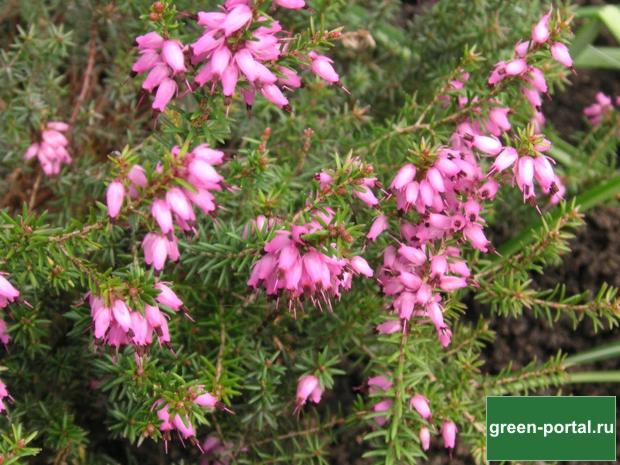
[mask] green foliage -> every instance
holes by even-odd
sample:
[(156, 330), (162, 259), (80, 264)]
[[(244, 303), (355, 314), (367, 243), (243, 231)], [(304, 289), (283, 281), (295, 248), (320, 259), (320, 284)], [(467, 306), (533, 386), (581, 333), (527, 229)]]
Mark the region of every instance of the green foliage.
[(593, 43), (603, 28), (607, 29), (616, 40), (620, 43), (620, 8), (614, 5), (602, 5), (598, 6), (589, 6), (578, 8), (576, 11), (577, 17), (583, 19), (583, 23), (576, 33), (575, 40), (570, 48), (575, 58), (575, 65), (580, 68), (596, 68), (611, 69), (615, 70), (620, 69), (620, 47), (596, 46)]
[[(531, 110), (521, 95), (516, 77), (489, 89), (486, 78), (495, 61), (510, 58), (515, 41), (527, 36), (547, 5), (540, 1), (441, 0), (410, 10), (397, 0), (310, 0), (313, 11), (283, 12), (278, 17), (294, 34), (289, 45), (292, 51), (329, 48), (350, 95), (311, 76), (292, 98), (292, 116), (258, 99), (250, 117), (237, 99), (227, 110), (222, 99), (204, 89), (176, 101), (159, 118), (150, 114), (150, 96), (140, 95), (139, 81), (130, 77), (134, 36), (156, 29), (189, 44), (200, 30), (189, 13), (215, 9), (218, 1), (164, 0), (164, 15), (154, 20), (150, 1), (11, 1), (0, 8), (0, 136), (2, 210), (0, 217), (1, 268), (19, 288), (23, 298), (5, 309), (11, 341), (8, 351), (1, 351), (2, 378), (14, 398), (0, 422), (0, 464), (23, 463), (33, 454), (50, 463), (197, 463), (201, 449), (160, 432), (157, 411), (161, 401), (192, 420), (201, 444), (207, 436), (217, 437), (226, 447), (223, 456), (238, 464), (329, 464), (345, 448), (373, 463), (396, 464), (424, 461), (417, 434), (424, 425), (436, 436), (442, 420), (453, 419), (476, 464), (484, 462), (484, 397), (488, 394), (521, 394), (580, 380), (562, 355), (515, 370), (510, 365), (498, 374), (486, 373), (481, 352), (495, 340), (487, 318), (470, 315), (474, 304), (501, 318), (518, 317), (526, 310), (551, 323), (566, 315), (576, 324), (589, 317), (597, 329), (615, 327), (620, 316), (617, 290), (603, 284), (598, 295), (568, 295), (562, 284), (539, 290), (532, 277), (561, 262), (585, 210), (617, 197), (620, 187), (616, 170), (617, 117), (566, 142), (547, 124), (543, 133), (553, 141), (560, 174), (567, 182), (567, 200), (554, 208), (541, 205), (542, 215), (506, 188), (488, 212), (489, 230), (512, 225), (510, 237), (497, 237), (498, 256), (466, 250), (474, 285), (447, 298), (445, 316), (454, 334), (450, 348), (442, 349), (430, 324), (412, 324), (406, 331), (378, 336), (374, 328), (383, 321), (391, 300), (379, 294), (375, 281), (358, 279), (330, 310), (305, 302), (301, 310), (283, 297), (276, 301), (247, 289), (250, 270), (277, 229), (309, 221), (312, 210), (334, 210), (333, 230), (304, 238), (312, 245), (329, 242), (330, 250), (346, 256), (364, 255), (376, 270), (384, 248), (395, 240), (386, 233), (373, 243), (364, 238), (370, 224), (381, 213), (395, 224), (397, 211), (367, 208), (356, 196), (359, 180), (373, 175), (386, 185), (405, 161), (426, 166), (463, 117), (481, 118), (496, 104), (511, 106), (516, 129), (505, 143), (532, 145)], [(140, 242), (155, 226), (142, 199), (128, 199), (120, 217), (110, 222), (103, 204), (105, 185), (139, 162), (150, 177), (148, 196), (159, 193), (157, 166), (165, 176), (174, 170), (173, 145), (182, 146), (181, 154), (201, 142), (224, 150), (228, 160), (220, 167), (227, 186), (216, 195), (219, 208), (213, 216), (199, 215), (194, 230), (180, 237), (181, 259), (158, 274), (144, 266)], [(156, 281), (170, 281), (185, 304), (181, 312), (165, 309), (172, 339), (169, 345), (152, 344), (147, 350), (105, 348), (94, 340), (86, 294), (123, 296), (137, 308), (154, 302)], [(71, 149), (75, 160), (58, 178), (43, 177), (36, 163), (23, 161), (23, 154), (47, 120), (71, 121)], [(298, 415), (294, 414), (297, 379), (313, 373), (325, 390), (320, 404), (307, 403)], [(545, 70), (552, 93), (566, 84), (567, 71), (537, 51), (531, 61)], [(425, 394), (433, 407), (433, 422), (424, 420), (408, 405), (412, 394)], [(213, 412), (194, 405), (191, 394), (203, 387), (223, 403)], [(468, 72), (467, 103), (458, 105), (450, 82)], [(394, 385), (386, 391), (368, 392), (366, 379), (378, 375), (389, 376)], [(323, 170), (335, 179), (329, 188), (321, 189), (312, 177)], [(276, 221), (259, 228), (253, 223), (260, 214)], [(390, 401), (387, 411), (374, 411), (375, 404)], [(560, 4), (562, 18), (571, 10)]]

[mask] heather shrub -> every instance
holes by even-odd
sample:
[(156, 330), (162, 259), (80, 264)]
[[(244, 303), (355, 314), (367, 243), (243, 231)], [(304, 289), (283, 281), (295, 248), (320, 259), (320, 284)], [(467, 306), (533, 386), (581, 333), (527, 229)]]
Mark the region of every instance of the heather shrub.
[(561, 282), (547, 289), (533, 281), (547, 266), (560, 264), (585, 210), (614, 199), (620, 191), (615, 159), (619, 122), (616, 97), (602, 94), (584, 111), (591, 128), (567, 138), (547, 120), (541, 109), (575, 72), (570, 52), (572, 7), (562, 2), (438, 0), (413, 8), (398, 1), (308, 0), (146, 1), (84, 2), (6, 2), (0, 9), (0, 148), (2, 177), (0, 320), (0, 463), (202, 463), (206, 464), (333, 463), (344, 446), (351, 463), (418, 463), (435, 454), (448, 458), (457, 445), (477, 463), (485, 461), (485, 395), (558, 391), (579, 377), (565, 353), (493, 374), (484, 369), (482, 350), (494, 347), (491, 318), (519, 318), (525, 311), (550, 323), (569, 317), (577, 330), (585, 319), (602, 331), (616, 327), (619, 315), (616, 288), (603, 284), (598, 294), (569, 294)]

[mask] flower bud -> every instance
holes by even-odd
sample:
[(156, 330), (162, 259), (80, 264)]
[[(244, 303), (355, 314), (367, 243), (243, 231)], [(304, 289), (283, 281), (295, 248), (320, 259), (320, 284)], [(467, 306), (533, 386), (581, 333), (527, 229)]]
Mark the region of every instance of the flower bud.
[(125, 189), (123, 185), (120, 181), (113, 181), (108, 187), (106, 193), (106, 200), (107, 204), (108, 214), (111, 218), (116, 218), (119, 213), (123, 203), (125, 194)]
[(431, 418), (432, 414), (427, 398), (421, 395), (417, 394), (412, 397), (409, 404), (411, 408), (415, 409), (422, 418), (427, 419)]

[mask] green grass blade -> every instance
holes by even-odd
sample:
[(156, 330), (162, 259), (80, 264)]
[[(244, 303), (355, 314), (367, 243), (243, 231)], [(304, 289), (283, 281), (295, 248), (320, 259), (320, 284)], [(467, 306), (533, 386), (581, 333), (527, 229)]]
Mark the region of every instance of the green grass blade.
[(620, 371), (595, 371), (591, 372), (585, 372), (569, 373), (567, 377), (563, 382), (564, 384), (579, 383), (616, 383), (620, 382)]
[(582, 53), (575, 57), (574, 66), (578, 68), (600, 68), (605, 69), (620, 70), (620, 47), (595, 47), (589, 44)]
[(588, 350), (584, 351), (568, 357), (565, 359), (563, 365), (567, 367), (576, 365), (592, 363), (613, 358), (620, 357), (620, 341), (604, 345)]
[(574, 38), (570, 46), (570, 51), (573, 57), (578, 58), (588, 46), (592, 44), (599, 33), (601, 28), (601, 22), (596, 20), (591, 20), (585, 22), (576, 33)]
[(620, 44), (620, 10), (617, 6), (611, 5), (606, 5), (600, 10), (599, 15), (600, 20), (602, 21), (611, 33), (616, 39)]

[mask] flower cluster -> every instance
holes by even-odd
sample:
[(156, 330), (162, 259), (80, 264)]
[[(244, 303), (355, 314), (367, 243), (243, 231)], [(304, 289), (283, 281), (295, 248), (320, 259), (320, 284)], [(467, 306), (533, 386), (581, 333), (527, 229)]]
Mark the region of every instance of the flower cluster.
[[(416, 393), (410, 400), (409, 406), (413, 409), (425, 420), (431, 421), (432, 415), (428, 399), (424, 396)], [(441, 432), (443, 439), (445, 449), (454, 449), (455, 445), (456, 437), (458, 430), (455, 424), (450, 420), (445, 420), (442, 425)], [(419, 437), (422, 448), (425, 451), (430, 448), (431, 433), (427, 426), (423, 426), (420, 430)]]
[[(173, 407), (168, 403), (160, 399), (154, 404), (158, 407), (157, 416), (161, 422), (159, 428), (162, 432), (166, 441), (170, 440), (170, 433), (176, 430), (181, 439), (188, 439), (200, 448), (200, 446), (196, 438), (196, 432), (189, 415), (181, 413), (175, 413)], [(217, 397), (205, 391), (202, 386), (198, 386), (197, 389), (189, 389), (187, 394), (189, 402), (198, 406), (212, 410), (216, 408), (229, 411), (225, 406), (218, 401)]]
[[(384, 263), (380, 270), (378, 280), (385, 294), (394, 297), (393, 306), (401, 320), (408, 321), (413, 317), (430, 320), (435, 326), (441, 345), (448, 346), (452, 334), (444, 323), (441, 295), (470, 285), (470, 271), (465, 261), (461, 259), (458, 245), (467, 242), (475, 249), (486, 253), (493, 250), (484, 232), (485, 222), (481, 215), (484, 202), (494, 198), (504, 178), (503, 172), (512, 166), (512, 176), (508, 179), (521, 190), (525, 201), (535, 202), (535, 180), (543, 192), (550, 195), (552, 204), (559, 201), (565, 189), (553, 169), (553, 161), (547, 154), (552, 144), (536, 131), (532, 124), (527, 133), (515, 138), (515, 147), (503, 144), (499, 137), (512, 130), (509, 118), (510, 109), (492, 101), (488, 113), (476, 120), (466, 119), (460, 122), (449, 140), (450, 146), (441, 147), (433, 154), (429, 154), (416, 166), (408, 163), (401, 167), (390, 185), (391, 192), (395, 195), (397, 208), (406, 213), (413, 210), (417, 215), (415, 224), (402, 220), (400, 224), (401, 245), (391, 246), (384, 251)], [(517, 43), (515, 50), (515, 58), (511, 61), (498, 63), (491, 74), (488, 84), (495, 85), (509, 77), (516, 77), (525, 81), (524, 93), (536, 96), (528, 99), (537, 113), (541, 92), (547, 92), (547, 85), (541, 69), (528, 65), (528, 51), (539, 47), (549, 39), (551, 33), (544, 33), (549, 23), (550, 13), (545, 15), (534, 29), (531, 41)], [(367, 236), (372, 241), (390, 226), (388, 217), (382, 213), (374, 221)], [(378, 330), (383, 333), (397, 332), (405, 327), (399, 321), (391, 320), (379, 325)], [(463, 72), (461, 79), (450, 83), (453, 89), (463, 89), (469, 76)], [(562, 47), (556, 43), (551, 47), (553, 56), (557, 59), (561, 54)], [(483, 112), (476, 102), (472, 101), (476, 115)], [(493, 159), (490, 169), (486, 170), (483, 160)], [(462, 105), (469, 103), (466, 99), (458, 102)]]
[(395, 297), (392, 304), (394, 309), (402, 320), (409, 321), (413, 318), (428, 320), (435, 326), (440, 343), (445, 347), (450, 343), (452, 333), (444, 322), (441, 292), (450, 292), (466, 287), (468, 283), (467, 278), (471, 275), (466, 262), (459, 258), (459, 250), (455, 247), (450, 247), (440, 253), (432, 254), (424, 248), (419, 248), (403, 244), (398, 249), (392, 246), (388, 247), (384, 253), (384, 263), (380, 270), (378, 279), (385, 295)]
[[(110, 346), (117, 347), (129, 344), (137, 346), (146, 346), (151, 344), (155, 333), (160, 344), (166, 344), (170, 342), (170, 337), (166, 314), (156, 305), (145, 304), (142, 311), (132, 310), (123, 298), (108, 298), (106, 302), (103, 298), (89, 294), (89, 301), (94, 327), (94, 336)], [(154, 285), (160, 291), (156, 298), (157, 303), (178, 312), (184, 304), (166, 284), (159, 282)]]
[[(614, 110), (614, 103), (611, 97), (601, 92), (597, 92), (596, 97), (595, 95), (596, 102), (585, 108), (583, 112), (592, 126), (597, 126), (602, 123), (606, 116), (610, 115)], [(620, 96), (615, 97), (615, 105), (620, 107)]]
[(72, 159), (68, 151), (68, 141), (64, 134), (70, 128), (69, 124), (58, 121), (51, 121), (46, 124), (41, 133), (41, 137), (39, 141), (31, 144), (28, 148), (24, 156), (26, 160), (37, 157), (46, 176), (58, 175), (63, 164), (72, 164)]
[[(432, 413), (429, 401), (426, 397), (420, 394), (414, 394), (409, 401), (409, 408), (417, 412), (424, 421), (432, 421)], [(381, 375), (368, 378), (367, 383), (369, 395), (380, 395), (387, 392), (393, 387), (393, 383), (386, 376)], [(445, 420), (441, 429), (445, 448), (454, 449), (457, 430), (456, 425), (449, 420)], [(423, 426), (420, 430), (419, 437), (422, 448), (425, 451), (430, 448), (431, 432), (427, 426)], [(385, 398), (373, 405), (372, 411), (376, 413), (386, 412), (390, 410), (393, 404), (393, 400)], [(386, 414), (373, 416), (373, 420), (380, 426), (384, 425), (389, 421)]]
[(149, 72), (142, 85), (143, 89), (150, 92), (156, 89), (155, 97), (152, 108), (160, 111), (164, 110), (169, 102), (178, 91), (177, 83), (173, 77), (186, 71), (183, 45), (178, 41), (165, 39), (155, 32), (150, 32), (137, 38), (136, 41), (140, 54), (139, 58), (132, 67), (132, 71), (139, 74)]
[[(194, 206), (206, 214), (212, 213), (216, 208), (215, 198), (211, 191), (221, 191), (223, 178), (213, 167), (222, 164), (225, 153), (209, 148), (208, 144), (200, 144), (190, 152), (184, 153), (176, 145), (171, 152), (173, 158), (170, 171), (164, 174), (162, 166), (158, 165), (157, 172), (162, 178), (157, 190), (158, 194), (150, 204), (151, 213), (160, 231), (147, 233), (142, 243), (146, 263), (158, 270), (162, 270), (167, 259), (174, 261), (178, 260), (179, 254), (175, 232), (175, 225), (184, 231), (191, 231), (196, 218)], [(122, 180), (117, 179), (109, 184), (106, 194), (108, 213), (111, 218), (116, 218), (120, 213), (126, 194), (126, 188)], [(141, 189), (147, 187), (147, 178), (141, 165), (134, 165), (128, 173), (129, 195), (134, 198), (139, 198)], [(181, 179), (184, 183), (190, 185), (192, 189), (181, 187), (167, 187), (176, 179)]]
[[(165, 38), (155, 32), (150, 32), (136, 38), (140, 56), (132, 68), (135, 73), (148, 73), (142, 85), (143, 89), (150, 92), (157, 89), (152, 108), (162, 112), (177, 92), (180, 80), (190, 93), (193, 89), (185, 76), (189, 68), (198, 67), (193, 79), (199, 88), (209, 84), (209, 90), (212, 95), (219, 84), (228, 106), (238, 87), (247, 106), (252, 107), (257, 93), (278, 107), (291, 111), (289, 101), (284, 92), (302, 88), (302, 80), (297, 71), (281, 64), (285, 58), (294, 57), (287, 51), (291, 34), (284, 30), (279, 22), (258, 12), (253, 6), (252, 0), (227, 0), (220, 11), (198, 12), (197, 22), (203, 29), (202, 35), (189, 46), (184, 46), (180, 41)], [(340, 79), (328, 57), (312, 51), (303, 56), (296, 52), (294, 60), (304, 64), (314, 73), (329, 83), (341, 86)], [(298, 9), (305, 7), (304, 0), (278, 0), (273, 4), (283, 8)], [(185, 52), (190, 55), (189, 64), (185, 61)]]
[(363, 257), (355, 256), (350, 259), (327, 255), (308, 243), (305, 237), (328, 232), (333, 218), (333, 211), (316, 213), (316, 218), (307, 224), (291, 226), (291, 230), (278, 230), (275, 237), (263, 247), (266, 254), (254, 264), (248, 285), (256, 289), (261, 283), (268, 295), (277, 296), (284, 293), (289, 303), (289, 310), (295, 309), (296, 304), (305, 297), (320, 308), (322, 301), (331, 311), (331, 299), (340, 297), (343, 289), (350, 289), (353, 276), (359, 274), (369, 277), (373, 277), (373, 271)]
[[(380, 334), (391, 334), (407, 330), (410, 325), (430, 322), (434, 326), (441, 346), (448, 347), (452, 334), (445, 321), (443, 299), (444, 295), (475, 284), (468, 263), (461, 257), (461, 248), (466, 244), (485, 254), (494, 250), (484, 232), (485, 221), (482, 215), (484, 203), (493, 200), (502, 184), (516, 185), (523, 195), (524, 200), (536, 204), (535, 181), (542, 192), (550, 196), (551, 203), (559, 202), (565, 189), (553, 169), (554, 161), (547, 155), (552, 144), (538, 132), (545, 121), (540, 112), (541, 94), (548, 91), (543, 71), (532, 64), (535, 52), (541, 50), (556, 32), (549, 30), (551, 11), (535, 26), (531, 40), (517, 43), (513, 60), (497, 62), (487, 82), (493, 87), (510, 78), (522, 86), (522, 93), (535, 114), (526, 131), (514, 134), (509, 116), (512, 110), (497, 100), (482, 101), (465, 94), (469, 75), (464, 72), (449, 84), (449, 94), (441, 101), (444, 106), (449, 103), (450, 96), (456, 96), (458, 106), (471, 108), (473, 117), (462, 117), (446, 146), (421, 150), (416, 164), (407, 163), (400, 168), (389, 186), (398, 211), (399, 242), (385, 248), (377, 279), (385, 295), (393, 298), (391, 307), (399, 318), (386, 320), (376, 327)], [(391, 216), (381, 212), (374, 220), (367, 235), (368, 239), (373, 240), (390, 228)], [(422, 394), (417, 394), (410, 399), (410, 406), (425, 420), (431, 420), (430, 404)], [(441, 429), (445, 447), (454, 448), (458, 429), (452, 420), (444, 420)], [(556, 41), (548, 47), (553, 58), (567, 67), (572, 67), (572, 62), (564, 45)], [(431, 430), (424, 425), (418, 433), (423, 450), (430, 448)], [(391, 407), (391, 399), (384, 399), (373, 407), (374, 412), (388, 412)], [(381, 376), (370, 379), (384, 390), (390, 389), (392, 382)], [(599, 101), (599, 107), (589, 111), (595, 116), (605, 111)], [(387, 413), (374, 419), (380, 424), (387, 422)], [(510, 167), (512, 175), (506, 175)]]
[[(473, 146), (484, 154), (495, 157), (490, 174), (498, 173), (510, 167), (513, 168), (514, 181), (522, 192), (525, 201), (534, 201), (535, 195), (534, 181), (536, 181), (543, 192), (551, 196), (551, 202), (556, 203), (561, 199), (564, 189), (552, 166), (554, 162), (546, 153), (551, 147), (551, 143), (540, 134), (530, 132), (526, 141), (519, 147), (502, 147), (498, 140), (474, 134)], [(548, 87), (542, 70), (528, 63), (528, 59), (547, 45), (553, 58), (565, 67), (572, 68), (572, 61), (568, 49), (563, 43), (551, 40), (556, 32), (549, 29), (551, 10), (539, 20), (532, 30), (531, 40), (519, 42), (515, 47), (514, 58), (510, 61), (497, 63), (489, 78), (489, 85), (495, 85), (506, 78), (513, 77), (524, 82), (521, 91), (534, 110), (532, 129), (537, 132), (545, 119), (539, 111), (542, 104), (541, 93), (548, 93)], [(499, 129), (510, 130), (510, 125), (506, 118), (506, 126)], [(476, 143), (476, 135), (481, 142)]]

